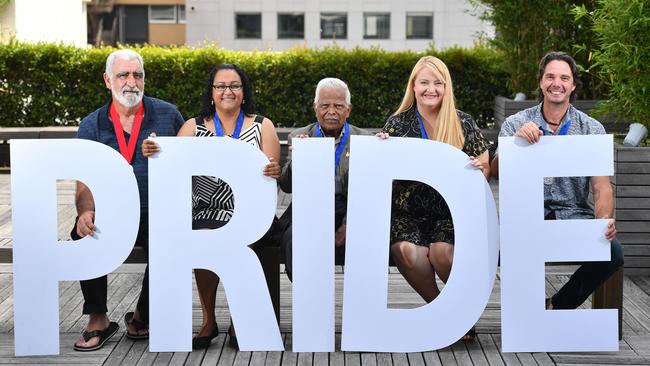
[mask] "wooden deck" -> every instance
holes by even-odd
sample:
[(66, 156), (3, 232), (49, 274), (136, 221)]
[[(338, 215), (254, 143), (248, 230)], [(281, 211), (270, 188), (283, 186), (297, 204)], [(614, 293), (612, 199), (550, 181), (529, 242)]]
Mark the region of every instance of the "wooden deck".
[[(342, 365), (349, 366), (378, 366), (489, 365), (584, 365), (588, 364), (611, 365), (650, 365), (650, 276), (625, 276), (624, 288), (623, 338), (617, 353), (500, 353), (500, 284), (497, 278), (489, 303), (477, 325), (478, 338), (470, 343), (458, 342), (450, 347), (432, 352), (403, 354), (342, 352), (326, 353), (291, 353), (291, 283), (282, 275), (280, 327), (285, 341), (286, 352), (238, 352), (229, 346), (225, 335), (220, 335), (208, 350), (196, 351), (189, 353), (149, 353), (147, 341), (134, 342), (123, 336), (122, 318), (125, 312), (133, 310), (136, 304), (144, 266), (139, 264), (125, 264), (109, 276), (109, 304), (110, 318), (120, 323), (122, 329), (99, 351), (87, 353), (74, 352), (71, 347), (85, 326), (86, 318), (81, 315), (82, 295), (77, 282), (60, 282), (60, 313), (61, 350), (59, 356), (33, 357), (13, 357), (13, 319), (12, 264), (0, 264), (0, 364), (54, 364), (113, 365), (157, 365), (312, 366)], [(411, 289), (393, 267), (389, 275), (389, 306), (395, 308), (411, 308), (423, 305), (423, 301)], [(66, 239), (74, 217), (73, 201), (74, 185), (67, 180), (58, 183), (59, 238)], [(11, 247), (11, 220), (9, 175), (0, 175), (0, 247)], [(570, 266), (552, 266), (547, 271), (547, 295), (553, 294), (576, 268)], [(229, 325), (229, 313), (223, 289), (220, 285), (216, 312), (219, 328), (224, 334)], [(337, 268), (336, 283), (337, 304), (336, 311), (337, 350), (340, 346), (341, 310), (343, 268)], [(198, 332), (200, 325), (200, 306), (195, 288), (193, 300), (193, 329)], [(287, 198), (282, 196), (279, 201), (279, 212), (285, 207)], [(34, 341), (38, 342), (38, 331), (34, 330)], [(589, 299), (582, 307), (590, 307)]]

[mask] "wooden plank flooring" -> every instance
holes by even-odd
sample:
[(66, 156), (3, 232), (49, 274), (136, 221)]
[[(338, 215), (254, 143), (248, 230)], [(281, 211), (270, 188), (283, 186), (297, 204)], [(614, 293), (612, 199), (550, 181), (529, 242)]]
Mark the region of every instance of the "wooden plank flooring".
[[(291, 283), (282, 274), (280, 324), (286, 352), (238, 352), (228, 344), (228, 337), (225, 333), (229, 325), (229, 312), (223, 288), (219, 287), (216, 312), (220, 333), (209, 349), (187, 353), (150, 353), (146, 341), (133, 342), (123, 335), (123, 328), (99, 351), (87, 353), (74, 352), (71, 347), (88, 320), (81, 313), (83, 299), (77, 282), (61, 282), (59, 294), (60, 337), (61, 347), (59, 356), (14, 357), (13, 325), (12, 264), (0, 264), (0, 364), (43, 365), (206, 365), (233, 366), (369, 366), (510, 365), (650, 365), (650, 276), (626, 276), (624, 283), (623, 339), (619, 342), (619, 351), (612, 353), (502, 353), (500, 329), (500, 283), (498, 278), (485, 310), (477, 324), (478, 338), (471, 342), (460, 342), (441, 350), (418, 353), (367, 353), (349, 352), (317, 353), (292, 353), (291, 314)], [(134, 308), (141, 284), (144, 266), (139, 264), (125, 264), (109, 275), (109, 317), (121, 324), (124, 313)], [(390, 308), (412, 308), (423, 305), (423, 301), (414, 293), (395, 268), (390, 268), (388, 282), (389, 291), (388, 304)], [(58, 191), (57, 203), (59, 239), (66, 240), (74, 218), (74, 185), (67, 180), (57, 183)], [(8, 175), (0, 175), (0, 247), (11, 247), (10, 187)], [(547, 295), (553, 294), (577, 267), (568, 266), (547, 267)], [(338, 267), (336, 277), (336, 345), (340, 349), (342, 285), (344, 268)], [(193, 328), (196, 333), (200, 327), (200, 304), (194, 287), (193, 302)], [(278, 213), (286, 207), (289, 197), (283, 194), (278, 201)], [(590, 308), (589, 299), (582, 308)], [(38, 342), (38, 331), (34, 339)]]

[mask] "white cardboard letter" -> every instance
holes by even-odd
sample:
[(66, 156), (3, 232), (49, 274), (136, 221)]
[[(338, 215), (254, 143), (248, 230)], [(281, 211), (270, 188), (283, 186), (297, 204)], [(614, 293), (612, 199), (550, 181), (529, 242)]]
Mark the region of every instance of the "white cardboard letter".
[(610, 259), (610, 243), (604, 237), (607, 220), (544, 220), (544, 178), (568, 176), (613, 176), (613, 142), (611, 135), (543, 137), (538, 143), (531, 145), (519, 138), (511, 137), (499, 137), (501, 237), (502, 348), (504, 352), (618, 351), (617, 313), (615, 309), (597, 310), (545, 310), (545, 262), (576, 261), (601, 261)]
[(293, 352), (335, 352), (335, 303), (334, 212), (334, 142), (333, 138), (307, 139), (297, 139), (293, 140), (292, 176), (293, 180), (292, 189), (292, 215), (293, 244), (292, 248), (293, 270)]
[[(59, 329), (58, 282), (64, 280), (83, 280), (99, 277), (117, 268), (129, 255), (138, 232), (140, 207), (137, 183), (131, 167), (118, 152), (108, 146), (92, 141), (77, 139), (59, 140), (11, 140), (11, 175), (13, 242), (15, 349), (16, 356), (59, 354)], [(75, 242), (57, 242), (56, 179), (73, 179), (83, 181), (93, 193), (96, 211), (96, 224), (98, 231), (95, 237), (85, 237)], [(35, 342), (35, 330), (39, 331)]]
[[(219, 276), (227, 294), (229, 307), (237, 333), (239, 346), (242, 351), (272, 351), (283, 350), (283, 344), (259, 259), (249, 245), (261, 238), (270, 226), (276, 209), (277, 193), (275, 179), (263, 176), (262, 172), (268, 160), (260, 150), (249, 144), (230, 138), (195, 138), (161, 137), (157, 139), (162, 151), (149, 161), (150, 269), (150, 350), (154, 352), (191, 351), (192, 323), (192, 268), (202, 268), (212, 271)], [(192, 230), (191, 177), (199, 175), (215, 176), (227, 182), (233, 191), (235, 208), (232, 218), (224, 227), (213, 230)]]
[[(438, 349), (452, 344), (462, 337), (479, 318), (490, 296), (497, 266), (498, 240), (496, 210), (489, 186), (481, 172), (470, 166), (468, 156), (450, 145), (423, 139), (393, 138), (383, 141), (375, 137), (352, 136), (348, 202), (346, 262), (344, 291), (342, 351), (417, 352)], [(454, 260), (449, 280), (439, 297), (431, 303), (415, 309), (387, 309), (387, 268), (389, 251), (390, 210), (393, 179), (420, 181), (433, 187), (441, 193), (450, 208), (455, 230), (455, 245)], [(411, 161), (415, 164), (404, 164)]]

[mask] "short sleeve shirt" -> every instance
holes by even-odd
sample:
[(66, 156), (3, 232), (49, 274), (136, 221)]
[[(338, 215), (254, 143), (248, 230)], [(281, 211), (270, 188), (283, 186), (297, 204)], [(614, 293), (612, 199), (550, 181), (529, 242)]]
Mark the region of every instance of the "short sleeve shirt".
[[(142, 153), (141, 144), (153, 131), (158, 136), (175, 136), (184, 122), (183, 118), (176, 106), (164, 101), (144, 96), (143, 100), (145, 112), (131, 164), (138, 184), (141, 209), (148, 209), (148, 160)], [(96, 141), (111, 147), (119, 153), (119, 148), (113, 123), (109, 116), (110, 102), (90, 114), (81, 121), (77, 134), (78, 138)], [(124, 132), (126, 142), (130, 140), (130, 134)]]
[[(594, 218), (594, 211), (592, 206), (589, 202), (589, 187), (590, 177), (555, 177), (544, 180), (544, 199), (545, 217), (553, 217), (557, 219), (587, 219)], [(560, 125), (553, 134), (550, 130), (542, 111), (543, 103), (527, 109), (508, 117), (502, 125), (499, 136), (513, 136), (526, 122), (532, 122), (538, 125), (545, 135), (555, 135), (569, 124), (567, 135), (589, 135), (606, 134), (605, 130), (601, 123), (570, 105)]]

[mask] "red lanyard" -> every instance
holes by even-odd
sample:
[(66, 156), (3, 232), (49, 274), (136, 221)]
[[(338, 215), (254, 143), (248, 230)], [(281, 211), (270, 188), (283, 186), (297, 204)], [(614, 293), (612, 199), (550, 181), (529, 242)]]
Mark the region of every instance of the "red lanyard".
[(117, 111), (114, 104), (111, 104), (110, 111), (110, 115), (112, 119), (117, 139), (120, 152), (130, 165), (131, 164), (138, 139), (142, 121), (144, 116), (144, 103), (140, 103), (140, 107), (136, 113), (134, 120), (130, 138), (127, 146), (123, 128)]

